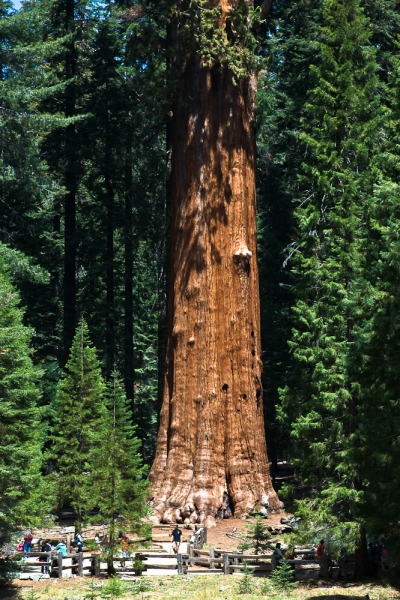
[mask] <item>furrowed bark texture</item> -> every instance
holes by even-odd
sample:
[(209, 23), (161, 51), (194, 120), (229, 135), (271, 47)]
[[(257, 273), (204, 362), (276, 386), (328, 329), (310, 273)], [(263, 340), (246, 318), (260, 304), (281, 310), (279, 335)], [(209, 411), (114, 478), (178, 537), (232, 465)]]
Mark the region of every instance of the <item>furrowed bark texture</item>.
[(173, 113), (171, 259), (168, 338), (164, 395), (155, 460), (150, 475), (154, 497), (155, 519), (165, 522), (204, 522), (211, 527), (216, 517), (245, 515), (255, 508), (267, 506), (276, 511), (281, 506), (270, 480), (264, 429), (261, 378), (262, 367), (260, 341), (258, 274), (256, 252), (255, 158), (255, 142), (251, 124), (255, 89), (250, 78), (235, 86), (227, 68), (201, 68), (200, 58), (192, 55), (186, 67), (183, 85)]

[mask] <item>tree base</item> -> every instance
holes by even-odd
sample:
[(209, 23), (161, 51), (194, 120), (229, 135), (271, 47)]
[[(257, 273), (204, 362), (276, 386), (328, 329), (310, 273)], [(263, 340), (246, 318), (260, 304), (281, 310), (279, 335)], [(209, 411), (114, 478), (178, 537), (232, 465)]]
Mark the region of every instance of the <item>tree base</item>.
[[(149, 519), (155, 524), (163, 523), (168, 524), (203, 524), (208, 528), (215, 527), (218, 521), (233, 518), (240, 518), (245, 519), (255, 513), (265, 517), (269, 514), (282, 512), (285, 508), (272, 487), (268, 496), (264, 491), (261, 498), (255, 502), (254, 489), (248, 489), (247, 493), (242, 492), (241, 502), (235, 502), (225, 490), (219, 499), (208, 490), (190, 494), (190, 499), (178, 506), (172, 495), (168, 500), (164, 497), (158, 499), (154, 497), (153, 502), (154, 515)], [(195, 496), (201, 502), (197, 502), (193, 500)]]

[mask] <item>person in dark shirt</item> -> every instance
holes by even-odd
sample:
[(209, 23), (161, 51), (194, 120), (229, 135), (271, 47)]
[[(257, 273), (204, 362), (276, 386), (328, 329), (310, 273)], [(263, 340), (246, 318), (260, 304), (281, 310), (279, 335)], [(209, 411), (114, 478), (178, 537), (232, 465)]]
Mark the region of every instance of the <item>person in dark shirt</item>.
[[(39, 558), (39, 562), (44, 563), (48, 563), (41, 566), (41, 573), (44, 574), (50, 574), (49, 566), (48, 564), (50, 561), (50, 556), (46, 557), (41, 557)], [(41, 552), (51, 552), (52, 548), (49, 542), (45, 540), (41, 547)]]
[(83, 551), (83, 535), (82, 537), (81, 533), (78, 532), (76, 533), (75, 534), (74, 541), (77, 547), (77, 551), (78, 553), (82, 553)]
[(172, 547), (175, 554), (177, 554), (179, 549), (180, 544), (181, 542), (182, 532), (179, 528), (177, 524), (170, 535), (172, 538)]

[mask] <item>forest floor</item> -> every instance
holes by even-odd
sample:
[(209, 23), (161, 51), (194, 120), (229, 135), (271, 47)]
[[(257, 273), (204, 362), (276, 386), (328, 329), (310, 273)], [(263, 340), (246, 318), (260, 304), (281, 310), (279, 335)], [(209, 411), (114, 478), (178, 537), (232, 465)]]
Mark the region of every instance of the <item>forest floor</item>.
[[(246, 527), (249, 523), (253, 523), (256, 519), (240, 519), (230, 518), (230, 519), (219, 521), (216, 527), (207, 530), (207, 545), (212, 548), (220, 548), (225, 550), (223, 551), (232, 551), (236, 550), (240, 540), (234, 537), (229, 537), (233, 529), (236, 529), (235, 535), (246, 533)], [(283, 512), (282, 513), (269, 515), (265, 522), (269, 526), (276, 527), (280, 526), (280, 518), (290, 516)]]
[(258, 600), (262, 599), (287, 600), (353, 600), (369, 596), (370, 600), (383, 600), (400, 599), (399, 591), (377, 580), (361, 584), (347, 583), (332, 583), (325, 580), (314, 580), (301, 583), (293, 590), (287, 592), (273, 588), (265, 577), (250, 578), (252, 592), (245, 594), (239, 594), (239, 583), (243, 576), (236, 575), (226, 576), (221, 575), (191, 576), (164, 575), (164, 576), (143, 577), (131, 582), (120, 582), (121, 589), (112, 594), (105, 579), (81, 578), (60, 580), (54, 579), (43, 582), (19, 581), (5, 589), (0, 589), (0, 598), (6, 600), (88, 600), (92, 598), (132, 600), (136, 599), (145, 600)]

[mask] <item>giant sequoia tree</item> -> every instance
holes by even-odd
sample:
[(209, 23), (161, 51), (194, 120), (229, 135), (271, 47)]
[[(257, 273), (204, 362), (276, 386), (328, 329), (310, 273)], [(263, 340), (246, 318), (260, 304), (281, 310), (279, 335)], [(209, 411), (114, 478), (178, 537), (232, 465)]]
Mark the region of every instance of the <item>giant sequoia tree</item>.
[[(150, 475), (154, 496), (154, 510), (157, 518), (167, 522), (203, 522), (212, 526), (216, 515), (243, 515), (257, 507), (279, 508), (280, 504), (270, 480), (263, 421), (258, 275), (256, 249), (255, 146), (252, 125), (255, 78), (251, 73), (252, 37), (248, 31), (254, 15), (247, 2), (222, 2), (213, 9), (189, 7), (189, 21), (182, 15), (171, 35), (174, 54), (172, 62), (180, 79), (173, 105), (171, 252), (168, 339), (164, 394), (156, 456)], [(199, 45), (187, 53), (187, 43), (193, 38)]]

